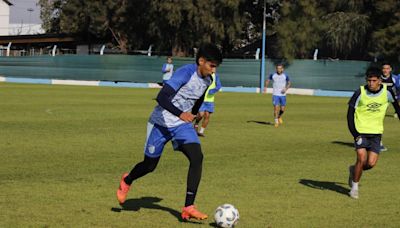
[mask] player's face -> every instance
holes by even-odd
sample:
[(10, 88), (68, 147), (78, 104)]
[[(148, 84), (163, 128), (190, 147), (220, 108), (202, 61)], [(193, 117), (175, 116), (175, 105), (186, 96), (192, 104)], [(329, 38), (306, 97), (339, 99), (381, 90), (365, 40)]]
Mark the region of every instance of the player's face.
[(172, 63), (172, 59), (171, 58), (167, 58), (167, 63), (171, 64)]
[(376, 76), (378, 77), (373, 77), (367, 78), (367, 82), (369, 90), (372, 91), (378, 91), (380, 87), (381, 83), (381, 81), (380, 77)]
[(284, 69), (283, 66), (276, 66), (276, 71), (278, 74), (282, 74)]
[(383, 65), (382, 68), (382, 74), (385, 76), (389, 76), (392, 70), (391, 66), (389, 65)]
[(210, 61), (207, 61), (207, 60), (203, 58), (199, 58), (199, 64), (198, 68), (199, 72), (202, 77), (206, 77), (216, 72), (216, 68), (218, 67), (218, 64), (214, 62)]

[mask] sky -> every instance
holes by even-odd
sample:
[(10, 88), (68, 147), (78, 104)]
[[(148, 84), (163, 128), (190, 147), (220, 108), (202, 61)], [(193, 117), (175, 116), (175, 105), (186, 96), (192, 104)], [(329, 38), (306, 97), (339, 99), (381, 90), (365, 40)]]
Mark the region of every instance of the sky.
[[(41, 24), (40, 15), (40, 7), (36, 5), (38, 2), (38, 0), (8, 0), (14, 5), (10, 6), (10, 23), (16, 24), (15, 23), (21, 24), (19, 23), (28, 24)], [(28, 11), (28, 9), (32, 9), (34, 11)]]

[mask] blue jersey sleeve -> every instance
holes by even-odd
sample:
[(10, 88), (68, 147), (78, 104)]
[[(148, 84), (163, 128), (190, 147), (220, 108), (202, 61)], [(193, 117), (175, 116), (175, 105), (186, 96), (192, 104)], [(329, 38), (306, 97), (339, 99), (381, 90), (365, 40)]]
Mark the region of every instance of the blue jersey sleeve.
[(184, 85), (189, 81), (192, 75), (195, 72), (196, 68), (195, 70), (196, 67), (192, 65), (186, 65), (176, 70), (173, 74), (171, 78), (166, 83), (176, 91), (177, 91)]
[(216, 87), (212, 89), (210, 89), (208, 93), (211, 94), (211, 95), (216, 93), (221, 89), (222, 85), (219, 78), (218, 74), (217, 73), (215, 78), (216, 82)]
[(273, 80), (273, 74), (270, 74), (268, 78), (268, 80)]
[(290, 80), (289, 75), (285, 74), (286, 76), (286, 81), (289, 82)]
[(166, 68), (167, 64), (165, 62), (162, 67), (162, 73), (166, 73)]

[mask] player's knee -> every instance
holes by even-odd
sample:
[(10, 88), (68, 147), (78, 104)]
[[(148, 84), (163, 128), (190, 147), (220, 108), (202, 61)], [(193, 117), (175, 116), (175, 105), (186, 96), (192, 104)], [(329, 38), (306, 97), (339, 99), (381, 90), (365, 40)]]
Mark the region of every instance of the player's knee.
[(153, 172), (157, 166), (159, 158), (147, 158), (149, 159), (145, 159), (144, 164), (146, 168), (147, 173)]
[(202, 153), (200, 144), (194, 143), (190, 143), (192, 144), (188, 144), (182, 145), (182, 152), (186, 155), (189, 160), (191, 165), (197, 166), (200, 165), (201, 167), (203, 160), (203, 153)]

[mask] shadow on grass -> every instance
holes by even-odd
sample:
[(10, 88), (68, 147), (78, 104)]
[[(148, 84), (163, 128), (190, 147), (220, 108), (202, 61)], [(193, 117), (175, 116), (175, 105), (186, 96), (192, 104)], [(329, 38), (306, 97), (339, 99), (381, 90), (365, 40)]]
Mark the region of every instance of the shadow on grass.
[(201, 224), (203, 223), (192, 221), (186, 221), (182, 219), (181, 214), (180, 212), (171, 208), (162, 206), (163, 205), (156, 204), (163, 200), (161, 199), (163, 198), (153, 197), (140, 197), (142, 198), (134, 199), (130, 199), (126, 200), (124, 204), (121, 205), (121, 208), (113, 207), (112, 206), (111, 211), (115, 212), (128, 211), (139, 211), (141, 208), (152, 209), (160, 210), (168, 212), (178, 220), (178, 221), (196, 224)]
[(341, 194), (348, 195), (349, 189), (342, 186), (344, 183), (335, 182), (321, 181), (312, 180), (306, 179), (300, 179), (299, 183), (311, 188), (313, 188), (321, 190), (327, 190), (334, 191)]
[(270, 122), (260, 121), (254, 120), (250, 120), (246, 122), (249, 123), (255, 123), (265, 125), (272, 125), (274, 124)]
[(341, 145), (350, 147), (354, 147), (354, 143), (349, 142), (337, 141), (333, 141), (330, 143)]

